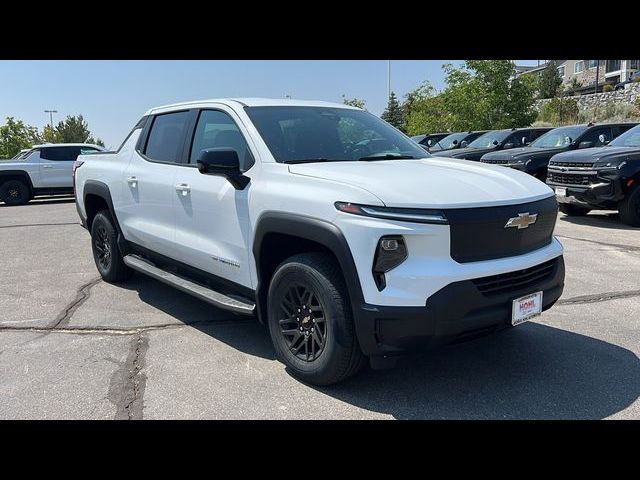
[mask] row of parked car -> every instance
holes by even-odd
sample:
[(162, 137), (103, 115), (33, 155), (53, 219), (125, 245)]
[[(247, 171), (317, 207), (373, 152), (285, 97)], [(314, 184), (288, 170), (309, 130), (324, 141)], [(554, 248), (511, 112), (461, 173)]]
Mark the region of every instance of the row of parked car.
[(554, 189), (562, 212), (568, 215), (585, 215), (593, 209), (617, 210), (623, 222), (632, 226), (640, 226), (640, 126), (636, 123), (616, 123), (598, 124), (590, 123), (556, 128), (535, 127), (487, 131), (477, 131), (433, 134), (412, 137), (425, 149), (435, 156), (476, 161), (513, 168), (527, 173), (546, 183)]

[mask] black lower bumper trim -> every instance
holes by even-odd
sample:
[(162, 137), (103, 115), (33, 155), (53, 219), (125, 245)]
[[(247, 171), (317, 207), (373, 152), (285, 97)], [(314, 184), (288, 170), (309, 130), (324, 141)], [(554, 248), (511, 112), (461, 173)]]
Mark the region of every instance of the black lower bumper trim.
[(459, 281), (448, 285), (430, 297), (424, 307), (385, 307), (364, 305), (356, 312), (356, 328), (360, 345), (366, 355), (392, 355), (408, 350), (427, 348), (432, 346), (457, 342), (505, 328), (511, 325), (512, 300), (537, 291), (543, 291), (543, 310), (550, 308), (563, 293), (565, 271), (563, 256), (555, 258), (552, 272), (534, 285), (529, 284), (523, 289), (506, 292), (496, 295), (483, 295), (472, 280)]

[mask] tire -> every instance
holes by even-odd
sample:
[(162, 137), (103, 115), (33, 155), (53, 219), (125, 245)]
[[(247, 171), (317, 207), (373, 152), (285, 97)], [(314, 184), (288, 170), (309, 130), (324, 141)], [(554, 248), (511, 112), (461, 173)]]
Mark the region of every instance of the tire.
[(583, 216), (588, 214), (591, 210), (591, 209), (578, 206), (569, 204), (559, 204), (559, 210), (563, 213), (569, 216)]
[(0, 185), (0, 198), (5, 204), (13, 206), (23, 205), (29, 202), (31, 198), (31, 192), (28, 186), (22, 180), (9, 180)]
[(331, 256), (323, 253), (308, 253), (293, 256), (282, 262), (273, 275), (268, 292), (268, 326), (277, 357), (295, 377), (313, 385), (330, 385), (341, 381), (355, 374), (365, 366), (367, 361), (360, 348), (356, 337), (349, 298), (340, 268)]
[(132, 276), (133, 270), (126, 266), (124, 263), (117, 244), (117, 233), (109, 213), (107, 210), (102, 210), (95, 215), (91, 227), (91, 241), (94, 260), (97, 268), (103, 280), (112, 283), (126, 281)]
[(619, 203), (619, 215), (622, 222), (630, 226), (636, 227), (640, 227), (640, 186), (637, 186), (631, 190), (623, 200)]

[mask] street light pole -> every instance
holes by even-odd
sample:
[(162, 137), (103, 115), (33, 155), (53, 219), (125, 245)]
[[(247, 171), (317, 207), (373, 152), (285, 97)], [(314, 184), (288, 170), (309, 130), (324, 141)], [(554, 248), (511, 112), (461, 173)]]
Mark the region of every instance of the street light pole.
[(391, 65), (390, 60), (387, 60), (388, 64), (387, 87), (387, 101), (390, 97), (391, 93)]
[(52, 114), (54, 113), (58, 113), (58, 111), (56, 110), (44, 110), (45, 113), (49, 113), (50, 117), (50, 127), (53, 128)]
[(596, 60), (597, 64), (596, 67), (596, 71), (595, 88), (594, 93), (598, 93), (599, 74), (599, 60)]

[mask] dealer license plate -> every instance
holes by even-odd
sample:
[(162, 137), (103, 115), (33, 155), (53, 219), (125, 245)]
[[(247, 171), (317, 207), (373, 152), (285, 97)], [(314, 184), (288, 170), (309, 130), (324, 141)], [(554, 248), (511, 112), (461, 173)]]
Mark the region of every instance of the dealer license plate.
[(512, 315), (512, 325), (517, 325), (541, 314), (542, 310), (542, 300), (543, 292), (541, 291), (513, 300)]
[(556, 187), (555, 190), (555, 194), (558, 196), (566, 197), (567, 191), (567, 189), (565, 188)]

